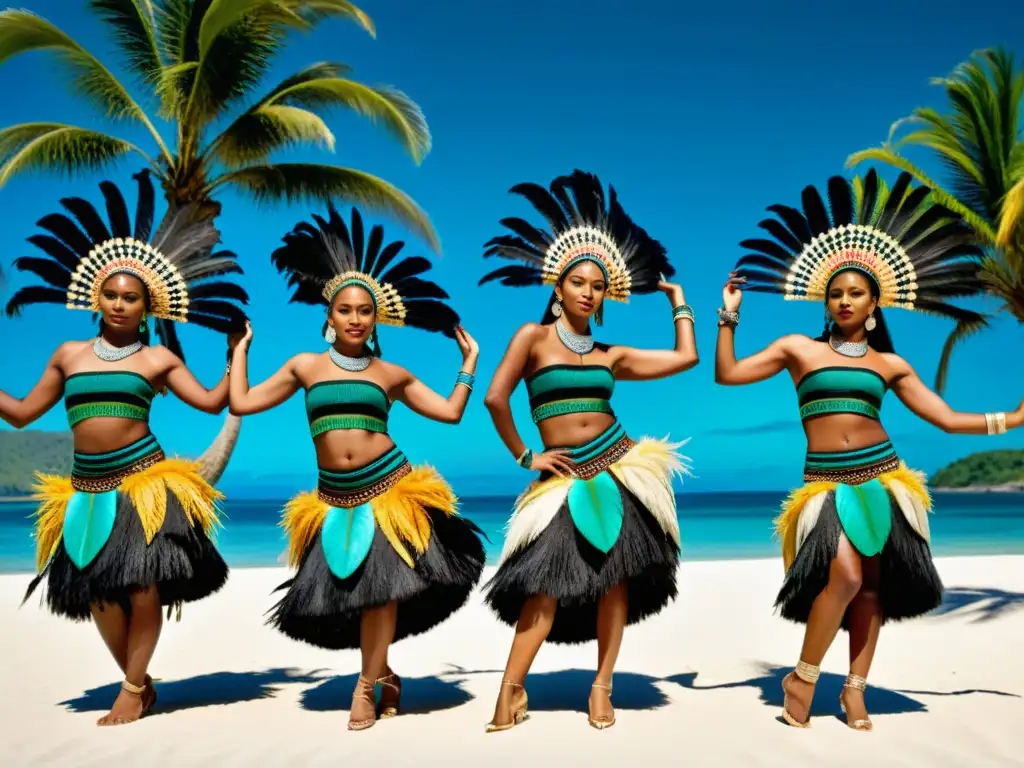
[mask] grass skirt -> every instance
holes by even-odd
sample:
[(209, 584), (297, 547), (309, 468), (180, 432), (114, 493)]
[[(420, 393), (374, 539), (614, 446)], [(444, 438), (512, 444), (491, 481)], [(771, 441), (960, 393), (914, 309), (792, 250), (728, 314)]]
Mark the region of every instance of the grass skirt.
[[(790, 495), (776, 523), (777, 532), (781, 538), (786, 575), (775, 604), (783, 618), (805, 624), (813, 603), (828, 583), (830, 565), (836, 555), (841, 534), (845, 534), (862, 555), (880, 557), (879, 597), (883, 622), (910, 618), (925, 614), (941, 604), (944, 589), (930, 553), (928, 518), (932, 504), (922, 475), (909, 469), (900, 461), (893, 468), (875, 475), (880, 492), (873, 498), (864, 493), (864, 483), (850, 485), (828, 481), (811, 481)], [(888, 534), (872, 548), (856, 543), (859, 516), (866, 514), (876, 518), (875, 528), (889, 526)], [(859, 499), (869, 499), (873, 509), (850, 509)], [(844, 616), (843, 628), (848, 630), (848, 616)]]
[(228, 568), (210, 539), (218, 519), (216, 503), (222, 496), (199, 475), (197, 463), (179, 459), (163, 459), (122, 479), (113, 490), (96, 493), (74, 489), (72, 478), (39, 474), (34, 497), (41, 502), (36, 527), (38, 573), (25, 594), (26, 601), (41, 582), (46, 581), (45, 600), (52, 613), (74, 620), (89, 620), (93, 603), (116, 603), (127, 609), (130, 593), (156, 584), (162, 605), (180, 609), (181, 604), (196, 601), (219, 590), (227, 580)]
[[(289, 561), (298, 573), (279, 587), (287, 592), (273, 608), (268, 623), (292, 639), (329, 649), (352, 649), (360, 647), (360, 623), (362, 610), (398, 602), (397, 626), (394, 641), (425, 632), (442, 622), (462, 606), (480, 578), (486, 557), (477, 525), (455, 513), (456, 500), (448, 484), (430, 467), (406, 467), (408, 471), (388, 488), (365, 503), (365, 543), (360, 550), (358, 508), (351, 510), (329, 504), (315, 492), (302, 494), (287, 504), (283, 524), (289, 535)], [(330, 515), (353, 513), (341, 528), (325, 526)], [(356, 550), (358, 563), (350, 573), (345, 573), (355, 561), (348, 555)], [(336, 574), (347, 562), (343, 577)], [(338, 541), (345, 534), (349, 541)]]
[(533, 595), (549, 595), (557, 599), (557, 608), (548, 641), (572, 645), (596, 639), (598, 602), (611, 588), (625, 583), (628, 594), (628, 624), (634, 624), (657, 613), (675, 597), (679, 549), (679, 534), (671, 477), (684, 469), (674, 445), (664, 441), (645, 439), (636, 444), (628, 442), (616, 457), (590, 468), (600, 470), (587, 480), (588, 471), (575, 478), (543, 477), (531, 486), (519, 500), (511, 520), (497, 573), (485, 586), (487, 603), (503, 623), (515, 625), (525, 602)]

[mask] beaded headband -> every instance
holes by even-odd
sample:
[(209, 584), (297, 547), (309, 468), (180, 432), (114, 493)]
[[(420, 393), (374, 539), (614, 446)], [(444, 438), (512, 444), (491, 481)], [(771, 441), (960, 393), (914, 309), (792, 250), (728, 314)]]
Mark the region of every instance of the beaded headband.
[(595, 263), (601, 270), (607, 283), (606, 294), (607, 299), (627, 302), (630, 292), (631, 280), (621, 250), (608, 232), (593, 226), (574, 227), (559, 234), (545, 252), (542, 280), (545, 284), (556, 285), (568, 271), (584, 261)]
[(350, 270), (336, 276), (326, 283), (322, 295), (330, 306), (338, 292), (349, 286), (357, 285), (363, 288), (370, 294), (374, 307), (377, 323), (400, 327), (404, 325), (407, 311), (401, 296), (390, 283), (381, 283), (369, 275), (355, 270)]
[(99, 298), (104, 284), (114, 274), (130, 274), (142, 281), (149, 295), (149, 315), (155, 318), (166, 319), (184, 323), (188, 321), (189, 296), (187, 283), (177, 269), (165, 256), (148, 244), (131, 238), (115, 238), (98, 244), (78, 263), (67, 290), (67, 308), (100, 312)]
[(846, 224), (814, 237), (794, 260), (788, 272), (785, 287), (785, 298), (825, 301), (828, 284), (838, 272), (848, 269), (855, 269), (871, 277), (879, 287), (878, 306), (913, 309), (918, 286), (915, 268), (908, 254), (895, 239), (888, 234), (872, 227), (856, 224)]

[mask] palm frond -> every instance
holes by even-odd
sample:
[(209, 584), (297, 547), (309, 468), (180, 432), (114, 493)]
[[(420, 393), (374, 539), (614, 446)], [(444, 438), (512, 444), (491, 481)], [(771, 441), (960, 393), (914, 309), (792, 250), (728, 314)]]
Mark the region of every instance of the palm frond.
[(991, 224), (945, 190), (914, 164), (891, 149), (885, 146), (858, 151), (849, 156), (846, 165), (851, 168), (867, 161), (883, 162), (911, 174), (918, 182), (930, 188), (934, 202), (942, 205), (963, 218), (984, 243), (993, 243), (995, 239), (995, 231)]
[(99, 132), (59, 123), (24, 123), (0, 130), (0, 188), (15, 175), (36, 170), (62, 171), (71, 174), (99, 169), (132, 152), (147, 157), (138, 147), (126, 141)]
[(326, 18), (339, 17), (354, 21), (372, 32), (372, 25), (366, 15), (351, 3), (338, 0), (194, 0), (190, 19), (185, 29), (181, 55), (175, 63), (198, 62), (190, 76), (182, 78), (187, 86), (187, 98), (181, 114), (191, 126), (205, 125), (232, 103), (252, 93), (268, 70), (276, 53), (281, 49), (288, 33), (294, 30), (308, 31)]
[(988, 323), (984, 316), (958, 320), (956, 325), (944, 344), (936, 374), (934, 388), (940, 396), (944, 392), (947, 382), (951, 357), (954, 350), (959, 344), (969, 336), (987, 327)]
[(23, 10), (9, 9), (0, 12), (0, 65), (19, 54), (35, 51), (48, 50), (54, 52), (70, 71), (69, 86), (78, 94), (83, 96), (108, 117), (137, 120), (147, 128), (168, 161), (171, 157), (162, 139), (150, 120), (124, 87), (100, 61), (52, 23), (35, 14)]
[(274, 150), (298, 143), (312, 142), (317, 143), (333, 151), (335, 139), (325, 122), (315, 113), (297, 107), (271, 104), (252, 109), (242, 115), (217, 139), (214, 150), (216, 157), (229, 168), (236, 168), (266, 160)]
[(162, 63), (157, 43), (154, 10), (151, 0), (89, 0), (87, 7), (112, 28), (117, 42), (133, 72), (139, 76), (150, 86), (156, 86), (161, 79)]
[[(320, 117), (321, 111), (334, 107), (349, 108), (376, 123), (382, 124), (419, 163), (430, 150), (431, 136), (422, 110), (403, 93), (388, 87), (372, 87), (341, 77), (348, 69), (344, 64), (320, 61), (287, 78), (235, 121), (213, 142), (210, 151), (231, 167), (267, 159), (272, 151), (295, 141), (321, 140), (333, 148), (333, 137)], [(301, 129), (297, 131), (289, 129), (282, 120)]]
[(999, 225), (995, 240), (997, 245), (1009, 252), (1020, 253), (1024, 248), (1024, 172), (1020, 179), (1006, 195), (1002, 203)]
[(435, 252), (441, 251), (438, 239), (426, 213), (407, 195), (386, 181), (365, 172), (336, 166), (305, 163), (282, 163), (251, 166), (223, 174), (212, 183), (208, 191), (226, 185), (232, 185), (251, 195), (257, 202), (306, 200), (321, 202), (342, 201), (393, 216), (425, 240)]

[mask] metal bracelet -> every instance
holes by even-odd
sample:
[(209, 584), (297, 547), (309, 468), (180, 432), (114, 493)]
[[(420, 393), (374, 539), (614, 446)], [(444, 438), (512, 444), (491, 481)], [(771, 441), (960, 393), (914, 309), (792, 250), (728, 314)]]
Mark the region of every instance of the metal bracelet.
[(985, 416), (988, 435), (992, 435), (1005, 434), (1007, 430), (1006, 423), (1006, 416), (1005, 412), (1000, 412), (996, 413), (986, 413)]
[(739, 321), (739, 313), (735, 311), (729, 311), (722, 307), (717, 310), (717, 314), (719, 319), (718, 324), (721, 326), (726, 325), (734, 327), (738, 325)]
[(673, 308), (672, 312), (673, 320), (677, 320), (683, 318), (693, 321), (694, 319), (694, 314), (692, 308), (687, 304), (682, 304)]

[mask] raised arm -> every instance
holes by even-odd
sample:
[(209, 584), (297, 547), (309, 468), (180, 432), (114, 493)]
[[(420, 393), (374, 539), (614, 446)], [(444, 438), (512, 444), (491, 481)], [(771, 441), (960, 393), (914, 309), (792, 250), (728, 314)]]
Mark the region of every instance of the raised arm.
[[(227, 368), (216, 386), (209, 390), (199, 382), (181, 359), (164, 347), (159, 347), (158, 352), (161, 356), (161, 366), (165, 367), (167, 388), (185, 403), (205, 413), (220, 414), (228, 404), (229, 390), (229, 377)], [(229, 353), (238, 343), (240, 336), (236, 335), (228, 338)]]
[(668, 297), (672, 308), (675, 328), (675, 344), (672, 350), (650, 350), (627, 347), (613, 347), (612, 351), (615, 357), (611, 363), (617, 380), (652, 380), (677, 374), (696, 366), (699, 361), (695, 340), (692, 311), (685, 303), (685, 298), (681, 286), (662, 281), (658, 286)]
[(42, 416), (60, 400), (64, 391), (65, 378), (61, 365), (61, 361), (66, 350), (66, 345), (61, 345), (50, 358), (40, 379), (28, 394), (20, 400), (0, 390), (0, 417), (13, 427), (20, 429), (30, 424)]
[(1024, 400), (1015, 411), (998, 414), (967, 413), (955, 411), (937, 394), (928, 388), (908, 363), (895, 355), (885, 355), (897, 373), (890, 387), (900, 400), (917, 416), (948, 433), (971, 434), (992, 434), (1002, 431), (1002, 427), (1008, 430), (1024, 426)]
[(744, 279), (731, 276), (723, 290), (723, 304), (724, 316), (720, 317), (715, 360), (715, 383), (726, 385), (744, 385), (768, 379), (784, 370), (789, 362), (793, 340), (790, 336), (780, 338), (761, 351), (740, 360), (735, 359), (735, 328), (738, 323), (738, 314), (742, 299), (741, 285)]
[(460, 422), (468, 402), (474, 381), (479, 352), (478, 343), (459, 325), (455, 331), (455, 337), (463, 356), (463, 362), (451, 394), (446, 398), (435, 392), (415, 377), (406, 371), (402, 379), (392, 391), (395, 400), (402, 402), (417, 414), (442, 423), (455, 424)]
[(302, 353), (290, 359), (273, 375), (253, 388), (249, 388), (247, 373), (247, 354), (252, 336), (252, 326), (247, 322), (245, 335), (234, 349), (232, 360), (229, 387), (229, 407), (231, 414), (238, 416), (250, 415), (268, 410), (283, 402), (293, 395), (301, 386), (297, 373), (297, 367), (308, 356)]
[(544, 327), (531, 323), (520, 328), (511, 341), (492, 379), (484, 401), (500, 438), (522, 467), (539, 471), (548, 470), (563, 477), (572, 472), (572, 463), (564, 450), (555, 450), (533, 455), (519, 435), (513, 419), (510, 402), (511, 395), (518, 384), (529, 361), (530, 349), (545, 334)]

